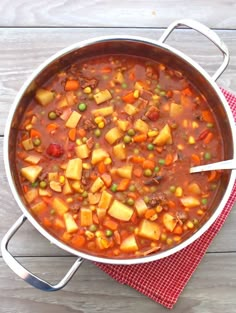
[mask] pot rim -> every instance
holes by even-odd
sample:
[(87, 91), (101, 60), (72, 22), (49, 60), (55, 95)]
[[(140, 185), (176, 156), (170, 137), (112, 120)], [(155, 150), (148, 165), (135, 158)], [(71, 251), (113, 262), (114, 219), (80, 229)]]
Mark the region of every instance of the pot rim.
[(111, 264), (127, 265), (144, 263), (158, 260), (171, 255), (183, 249), (200, 237), (214, 222), (221, 213), (231, 193), (236, 178), (235, 171), (231, 171), (228, 185), (218, 207), (208, 220), (200, 229), (187, 239), (178, 245), (168, 250), (148, 256), (135, 258), (120, 259), (106, 258), (89, 254), (76, 250), (65, 244), (44, 229), (30, 213), (21, 200), (15, 186), (10, 167), (9, 156), (9, 138), (12, 122), (16, 108), (25, 92), (35, 78), (49, 65), (57, 59), (69, 53), (84, 47), (98, 43), (117, 40), (142, 42), (151, 45), (158, 46), (167, 50), (183, 59), (203, 76), (210, 84), (217, 94), (225, 109), (232, 132), (233, 144), (233, 153), (235, 157), (236, 136), (236, 132), (232, 130), (235, 128), (233, 115), (225, 98), (216, 83), (206, 71), (197, 63), (189, 57), (180, 51), (172, 47), (157, 40), (150, 39), (139, 36), (117, 35), (115, 36), (101, 36), (78, 42), (63, 49), (54, 54), (37, 67), (25, 82), (17, 94), (9, 112), (4, 134), (4, 162), (6, 174), (11, 191), (17, 203), (21, 210), (34, 227), (45, 237), (52, 243), (56, 245), (60, 248), (70, 253), (85, 259), (96, 262)]

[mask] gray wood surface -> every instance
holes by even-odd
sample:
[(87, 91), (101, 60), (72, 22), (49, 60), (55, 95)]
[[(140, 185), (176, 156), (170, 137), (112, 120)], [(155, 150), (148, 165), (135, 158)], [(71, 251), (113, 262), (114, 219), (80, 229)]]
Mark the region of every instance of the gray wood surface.
[[(167, 25), (176, 19), (185, 18), (194, 18), (217, 30), (218, 34), (229, 47), (231, 58), (228, 68), (218, 81), (218, 84), (236, 93), (236, 0), (221, 1), (201, 0), (188, 1), (184, 0), (174, 1), (168, 0), (164, 1), (98, 0), (94, 1), (44, 0), (33, 1), (25, 0), (1, 0), (0, 11), (0, 186), (0, 239), (22, 213), (13, 198), (6, 179), (3, 162), (3, 132), (10, 106), (23, 83), (36, 67), (48, 57), (59, 50), (78, 41), (97, 36), (123, 34), (135, 35), (158, 39)], [(52, 313), (77, 312), (81, 313), (114, 312), (166, 312), (166, 309), (127, 286), (122, 285), (113, 280), (90, 262), (85, 261), (71, 281), (63, 290), (53, 293), (47, 293), (34, 289), (19, 278), (7, 267), (0, 254), (0, 313), (20, 313), (37, 312)], [(236, 205), (182, 294), (173, 311), (175, 313), (235, 313), (236, 303)], [(74, 262), (75, 258), (51, 244), (37, 232), (30, 223), (26, 222), (13, 238), (9, 247), (11, 252), (28, 268), (41, 277), (51, 282), (57, 282)], [(219, 51), (206, 39), (191, 30), (179, 30), (174, 32), (168, 40), (168, 43), (181, 50), (198, 62), (211, 74), (216, 70), (222, 59)]]

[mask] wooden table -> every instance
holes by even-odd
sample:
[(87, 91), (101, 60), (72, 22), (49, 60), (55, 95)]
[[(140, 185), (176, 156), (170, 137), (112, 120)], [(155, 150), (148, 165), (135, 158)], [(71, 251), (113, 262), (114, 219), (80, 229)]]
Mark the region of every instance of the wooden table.
[[(155, 39), (159, 38), (166, 26), (174, 20), (187, 17), (199, 20), (215, 30), (228, 46), (231, 54), (231, 60), (228, 68), (218, 81), (218, 84), (236, 92), (236, 0), (167, 1), (144, 0), (140, 1), (123, 0), (117, 1), (99, 0), (95, 1), (43, 0), (32, 1), (22, 0), (1, 0), (0, 13), (0, 132), (0, 166), (1, 180), (0, 199), (1, 203), (0, 214), (0, 234), (1, 238), (21, 213), (9, 189), (5, 174), (2, 156), (3, 152), (3, 133), (9, 109), (17, 92), (25, 80), (34, 69), (48, 57), (60, 49), (81, 40), (101, 35), (127, 34), (144, 36)], [(53, 293), (45, 293), (31, 287), (16, 276), (0, 258), (0, 313), (55, 312), (59, 313), (86, 312), (164, 312), (166, 309), (127, 286), (120, 285), (97, 268), (90, 262), (85, 262), (69, 284), (63, 290)], [(236, 309), (236, 207), (234, 207), (222, 230), (210, 247), (206, 255), (183, 292), (173, 311), (177, 313), (201, 313), (216, 312), (233, 313)], [(38, 275), (54, 283), (62, 277), (73, 262), (75, 258), (52, 245), (35, 230), (30, 224), (26, 223), (10, 243), (10, 250), (28, 268)], [(192, 30), (176, 30), (167, 42), (186, 53), (201, 64), (211, 74), (216, 70), (221, 61), (221, 54), (210, 42)]]

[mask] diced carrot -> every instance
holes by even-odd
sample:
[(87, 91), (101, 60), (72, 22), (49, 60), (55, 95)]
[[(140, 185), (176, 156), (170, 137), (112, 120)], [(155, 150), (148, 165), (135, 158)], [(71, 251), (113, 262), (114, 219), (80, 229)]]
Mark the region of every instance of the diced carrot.
[(106, 166), (102, 160), (101, 163), (100, 161), (97, 165), (98, 171), (101, 175), (102, 174), (106, 173), (107, 169)]
[(81, 235), (79, 235), (77, 236), (72, 238), (71, 242), (73, 246), (73, 247), (78, 248), (82, 247), (85, 243), (86, 241), (85, 237)]
[(137, 214), (135, 211), (131, 217), (131, 222), (134, 224), (136, 224), (138, 220), (137, 215)]
[(142, 86), (143, 89), (149, 89), (149, 85), (144, 81), (142, 81), (138, 80), (137, 83), (141, 86)]
[(23, 185), (23, 191), (26, 193), (29, 189), (27, 185)]
[(116, 229), (114, 232), (114, 236), (115, 242), (119, 245), (121, 243), (121, 239), (120, 234)]
[(75, 141), (76, 139), (76, 128), (71, 128), (68, 133), (68, 136), (71, 141)]
[(56, 130), (59, 126), (59, 125), (55, 123), (51, 123), (47, 125), (46, 128), (48, 133), (50, 133)]
[(177, 235), (181, 235), (183, 232), (183, 228), (179, 225), (178, 225), (174, 228), (173, 233)]
[(90, 177), (92, 180), (96, 180), (98, 176), (95, 172), (92, 172), (90, 175)]
[(173, 158), (172, 153), (171, 155), (170, 153), (166, 155), (165, 161), (165, 165), (171, 165), (173, 161)]
[(203, 110), (202, 113), (202, 117), (205, 122), (210, 123), (214, 122), (214, 119), (212, 113), (208, 110)]
[(217, 176), (217, 171), (213, 170), (209, 173), (211, 174), (208, 176), (208, 182), (211, 182), (215, 180)]
[(109, 73), (113, 70), (109, 67), (105, 67), (101, 69), (101, 72), (105, 74), (105, 73)]
[(184, 88), (186, 89), (182, 90), (182, 94), (186, 96), (192, 96), (192, 92), (190, 88), (188, 87), (189, 88)]
[(43, 225), (46, 227), (51, 227), (52, 225), (52, 221), (51, 223), (50, 219), (45, 217), (43, 220)]
[(99, 224), (99, 222), (97, 214), (94, 213), (93, 216), (93, 221), (95, 224)]
[(205, 145), (206, 144), (209, 144), (213, 138), (214, 137), (212, 132), (209, 132), (203, 141)]
[(123, 191), (127, 190), (128, 187), (130, 182), (130, 179), (122, 179), (119, 184), (117, 188), (118, 191)]
[(82, 128), (79, 128), (78, 131), (78, 135), (81, 137), (85, 137), (86, 135), (86, 130)]
[(65, 84), (65, 91), (74, 91), (78, 90), (79, 86), (79, 82), (76, 80), (67, 80)]
[(194, 166), (195, 165), (200, 165), (201, 163), (200, 157), (196, 154), (192, 154), (191, 156), (191, 160)]
[(103, 173), (101, 177), (106, 187), (110, 187), (112, 182), (112, 179), (110, 175), (106, 173)]
[(156, 147), (156, 151), (159, 153), (161, 153), (163, 151), (163, 147), (159, 146), (161, 147)]
[(147, 135), (145, 134), (139, 134), (141, 135), (137, 135), (133, 137), (133, 141), (137, 143), (145, 142), (147, 139)]
[(135, 79), (135, 73), (133, 71), (129, 73), (129, 80), (134, 81)]
[(52, 201), (50, 198), (45, 196), (46, 197), (42, 197), (42, 200), (46, 203), (51, 205)]
[(109, 218), (106, 218), (103, 223), (104, 226), (114, 231), (115, 229), (116, 231), (118, 227), (118, 223), (113, 220)]
[(41, 133), (38, 131), (34, 129), (31, 129), (30, 132), (30, 137), (33, 138), (37, 138), (35, 137), (40, 138), (41, 138)]
[(176, 205), (174, 201), (170, 200), (169, 199), (168, 204), (169, 208), (172, 209), (176, 208)]
[(133, 155), (130, 157), (130, 161), (133, 163), (144, 163), (142, 162), (146, 159), (140, 156)]
[(151, 160), (144, 160), (144, 162), (142, 164), (143, 169), (149, 169), (153, 170), (154, 169), (156, 165), (155, 161)]
[(207, 129), (205, 129), (205, 130), (201, 132), (197, 139), (198, 140), (202, 140), (206, 138), (210, 131)]
[(135, 192), (129, 192), (128, 194), (128, 198), (129, 197), (135, 200), (139, 197), (138, 196)]
[[(116, 248), (116, 249), (113, 250), (113, 254), (116, 256), (120, 255), (120, 250)], [(118, 242), (118, 244), (119, 244), (119, 243)]]
[(133, 92), (134, 91), (130, 92), (124, 96), (122, 98), (123, 101), (127, 103), (133, 104), (137, 99), (134, 97)]
[(148, 209), (145, 213), (145, 215), (144, 215), (146, 219), (149, 219), (156, 214), (156, 210), (154, 209)]
[(137, 177), (140, 178), (142, 175), (142, 169), (140, 168), (136, 168), (133, 170), (133, 174)]

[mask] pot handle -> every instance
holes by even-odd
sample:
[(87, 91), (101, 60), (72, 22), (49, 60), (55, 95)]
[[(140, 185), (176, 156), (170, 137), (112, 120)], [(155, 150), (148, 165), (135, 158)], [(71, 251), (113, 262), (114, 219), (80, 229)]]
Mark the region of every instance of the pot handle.
[(212, 77), (213, 80), (217, 80), (224, 71), (226, 68), (229, 62), (229, 52), (227, 47), (223, 41), (221, 40), (217, 34), (206, 26), (201, 23), (198, 22), (190, 19), (183, 19), (174, 22), (170, 24), (168, 28), (164, 31), (163, 35), (160, 37), (159, 41), (160, 43), (164, 43), (166, 39), (167, 39), (174, 29), (182, 25), (195, 30), (200, 33), (206, 37), (213, 43), (214, 43), (217, 48), (222, 52), (223, 56), (223, 61), (221, 65), (217, 70)]
[(12, 256), (8, 250), (8, 244), (10, 240), (16, 232), (23, 224), (27, 219), (23, 214), (13, 225), (8, 231), (3, 238), (1, 244), (2, 257), (9, 267), (20, 277), (25, 281), (34, 287), (44, 291), (56, 291), (64, 287), (68, 283), (75, 273), (80, 266), (83, 261), (83, 258), (78, 258), (66, 274), (58, 284), (52, 285), (38, 277), (29, 271), (24, 267)]

